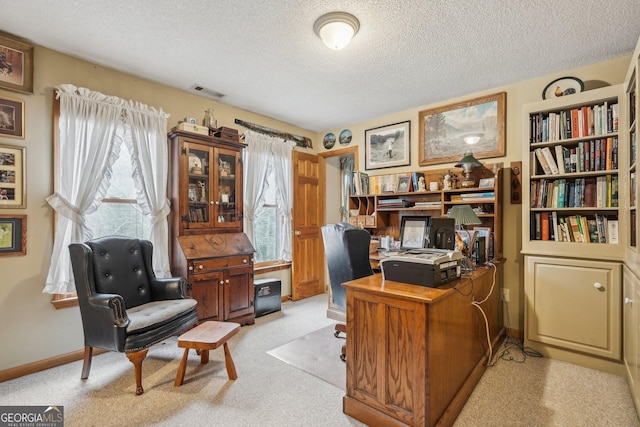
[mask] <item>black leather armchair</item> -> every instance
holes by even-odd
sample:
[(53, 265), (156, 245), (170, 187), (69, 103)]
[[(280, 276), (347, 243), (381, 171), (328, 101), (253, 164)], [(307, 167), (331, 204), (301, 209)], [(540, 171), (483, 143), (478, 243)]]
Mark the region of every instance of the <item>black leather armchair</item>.
[(141, 378), (142, 363), (150, 346), (193, 326), (197, 322), (196, 301), (185, 295), (187, 281), (183, 278), (156, 278), (152, 268), (153, 247), (150, 241), (114, 236), (110, 236), (83, 243), (76, 243), (69, 246), (85, 339), (84, 363), (81, 378), (88, 379), (94, 347), (112, 351), (124, 352), (135, 367), (136, 385), (136, 396), (143, 393)]
[[(322, 233), (330, 282), (332, 299), (335, 305), (346, 312), (346, 291), (341, 285), (345, 282), (374, 274), (369, 261), (369, 247), (371, 236), (367, 231), (346, 223), (338, 223), (336, 224), (328, 224), (322, 227)], [(340, 332), (346, 332), (345, 324), (336, 324), (335, 337), (339, 336)], [(344, 347), (341, 354), (341, 359), (345, 359)]]

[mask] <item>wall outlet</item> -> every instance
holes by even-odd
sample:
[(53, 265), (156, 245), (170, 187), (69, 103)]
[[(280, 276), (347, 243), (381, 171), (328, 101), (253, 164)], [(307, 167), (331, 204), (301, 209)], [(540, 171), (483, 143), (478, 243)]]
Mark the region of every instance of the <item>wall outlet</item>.
[(503, 299), (505, 302), (509, 302), (510, 292), (510, 290), (508, 289), (503, 289)]

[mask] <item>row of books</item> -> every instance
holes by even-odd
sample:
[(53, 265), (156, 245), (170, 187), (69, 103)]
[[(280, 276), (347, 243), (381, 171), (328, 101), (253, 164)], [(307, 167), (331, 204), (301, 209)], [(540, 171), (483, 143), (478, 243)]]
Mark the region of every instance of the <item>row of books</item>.
[(451, 194), (451, 201), (459, 202), (464, 201), (470, 202), (473, 201), (485, 201), (492, 202), (495, 197), (495, 192), (491, 191), (484, 192), (473, 192), (457, 194)]
[(586, 243), (608, 243), (615, 244), (619, 242), (618, 229), (618, 220), (615, 218), (609, 219), (607, 216), (598, 214), (590, 216), (580, 215), (573, 215), (561, 216), (554, 212), (536, 212), (531, 214), (530, 235), (531, 240)]
[(352, 195), (364, 195), (369, 194), (369, 177), (367, 173), (363, 172), (355, 171), (357, 172), (353, 172), (353, 176), (351, 192)]
[(421, 188), (420, 181), (421, 176), (424, 183), (424, 173), (420, 172), (404, 173), (390, 174), (371, 176), (364, 172), (353, 172), (353, 177), (351, 191), (351, 195), (362, 195), (377, 194), (399, 192), (406, 192), (417, 191)]
[(560, 141), (566, 139), (578, 138), (596, 135), (604, 135), (618, 132), (619, 112), (619, 106), (616, 102), (609, 104), (606, 100), (603, 104), (581, 107), (557, 112), (543, 113), (538, 113), (530, 116), (530, 143)]
[(618, 136), (612, 137), (595, 139), (588, 141), (580, 141), (576, 146), (570, 147), (559, 145), (554, 146), (553, 150), (549, 147), (541, 147), (535, 148), (532, 152), (535, 156), (541, 169), (546, 175), (607, 170), (618, 170)]
[(188, 214), (189, 212), (189, 222), (206, 222), (208, 221), (209, 209), (208, 207), (203, 207), (201, 208), (190, 208)]
[(531, 208), (582, 208), (587, 207), (596, 208), (619, 207), (619, 181), (618, 176), (607, 175), (603, 176), (570, 179), (562, 178), (551, 180), (547, 179), (531, 180)]

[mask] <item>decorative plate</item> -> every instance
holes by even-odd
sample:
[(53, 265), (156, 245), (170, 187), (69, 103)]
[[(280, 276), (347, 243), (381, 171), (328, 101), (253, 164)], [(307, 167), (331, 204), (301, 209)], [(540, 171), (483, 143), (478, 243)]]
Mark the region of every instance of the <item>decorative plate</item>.
[(331, 133), (327, 133), (324, 137), (323, 142), (323, 144), (326, 149), (330, 149), (334, 146), (336, 141), (336, 137), (335, 134)]
[(542, 93), (542, 99), (552, 99), (584, 91), (584, 85), (583, 81), (575, 77), (563, 77), (552, 81), (545, 87)]
[(339, 143), (342, 145), (347, 145), (351, 142), (352, 138), (352, 133), (350, 130), (346, 129), (342, 131), (341, 130), (339, 137)]

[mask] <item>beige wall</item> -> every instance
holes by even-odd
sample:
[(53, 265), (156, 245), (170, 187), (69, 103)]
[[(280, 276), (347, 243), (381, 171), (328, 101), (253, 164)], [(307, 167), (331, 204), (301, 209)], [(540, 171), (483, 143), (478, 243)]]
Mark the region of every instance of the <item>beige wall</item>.
[[(25, 101), (26, 136), (24, 140), (0, 137), (0, 145), (26, 146), (27, 167), (27, 209), (3, 209), (0, 214), (27, 214), (27, 256), (0, 257), (0, 269), (3, 278), (0, 285), (0, 340), (2, 348), (0, 352), (0, 371), (81, 349), (83, 345), (83, 335), (78, 307), (57, 310), (50, 304), (51, 296), (42, 293), (48, 269), (53, 239), (53, 212), (44, 199), (53, 192), (52, 127), (52, 110), (53, 88), (57, 84), (69, 83), (126, 99), (132, 99), (161, 109), (170, 114), (169, 128), (174, 127), (180, 119), (189, 116), (202, 119), (206, 108), (214, 107), (219, 126), (234, 127), (242, 131), (233, 121), (237, 118), (315, 139), (315, 133), (185, 92), (73, 58), (45, 48), (35, 47), (34, 94), (28, 95), (0, 89), (0, 96)], [(282, 278), (284, 287), (290, 287), (289, 274), (278, 272), (267, 276)]]
[[(418, 119), (419, 111), (466, 100), (481, 96), (503, 91), (507, 93), (506, 100), (506, 156), (490, 159), (481, 159), (483, 163), (503, 162), (506, 169), (514, 161), (522, 161), (522, 108), (524, 104), (540, 100), (543, 89), (550, 81), (563, 76), (576, 76), (585, 82), (585, 90), (612, 84), (623, 83), (631, 56), (621, 58), (555, 74), (467, 95), (436, 104), (428, 105), (379, 118), (338, 128), (326, 130), (337, 135), (345, 128), (352, 130), (353, 138), (351, 143), (360, 145), (358, 165), (365, 165), (364, 130), (388, 124), (411, 120), (411, 166), (368, 171), (369, 175), (373, 175), (453, 167), (453, 163), (423, 167), (419, 167), (419, 124)], [(505, 320), (507, 326), (513, 329), (524, 331), (523, 270), (521, 250), (521, 205), (511, 205), (509, 193), (505, 192), (503, 212), (503, 253), (506, 260), (504, 267), (504, 287), (510, 290), (510, 301), (508, 305), (508, 316)], [(505, 170), (503, 186), (506, 191), (509, 187), (509, 172)], [(319, 134), (317, 140), (321, 142), (324, 134)], [(329, 151), (320, 146), (320, 152)]]
[[(22, 140), (0, 137), (0, 145), (22, 146), (27, 148), (27, 208), (20, 210), (3, 210), (2, 214), (28, 214), (28, 231), (27, 256), (0, 257), (0, 268), (4, 278), (0, 287), (0, 341), (3, 349), (0, 353), (0, 371), (78, 350), (84, 345), (78, 307), (57, 310), (50, 304), (51, 296), (41, 292), (46, 278), (53, 238), (53, 212), (44, 199), (53, 192), (52, 175), (52, 101), (53, 87), (58, 84), (69, 83), (126, 99), (132, 99), (162, 109), (170, 114), (169, 127), (174, 127), (178, 120), (186, 116), (201, 118), (208, 107), (214, 107), (219, 125), (234, 127), (234, 119), (238, 118), (309, 137), (314, 141), (314, 151), (323, 150), (321, 142), (325, 132), (317, 134), (246, 111), (226, 106), (217, 102), (89, 63), (40, 47), (35, 48), (34, 95), (25, 95), (0, 89), (1, 96), (25, 101), (26, 139)], [(507, 156), (494, 160), (506, 163), (521, 159), (521, 104), (539, 100), (543, 87), (552, 79), (565, 75), (574, 75), (585, 81), (600, 80), (613, 84), (622, 82), (630, 58), (626, 57), (600, 64), (490, 90), (484, 93), (507, 91)], [(523, 275), (520, 253), (520, 206), (506, 203), (504, 207), (505, 286), (511, 290), (509, 309), (511, 326), (517, 329), (523, 329), (522, 296), (522, 279)], [(353, 132), (353, 143), (362, 146), (365, 129), (406, 120), (412, 120), (411, 142), (412, 166), (394, 169), (385, 169), (384, 173), (418, 170), (418, 111), (435, 106), (430, 105), (364, 122), (327, 130), (337, 134), (346, 127)], [(283, 295), (290, 289), (290, 275), (288, 271), (263, 276), (283, 279)], [(482, 95), (478, 93), (441, 103), (445, 104)], [(358, 164), (364, 165), (364, 149), (360, 148)]]

